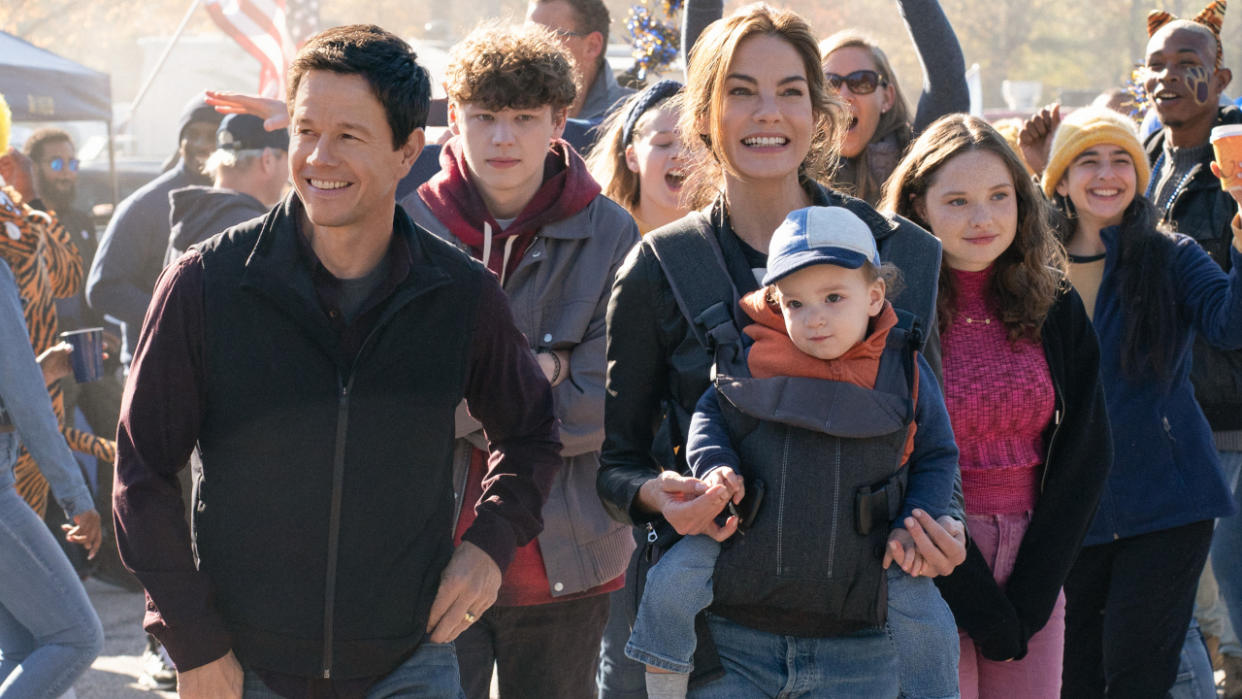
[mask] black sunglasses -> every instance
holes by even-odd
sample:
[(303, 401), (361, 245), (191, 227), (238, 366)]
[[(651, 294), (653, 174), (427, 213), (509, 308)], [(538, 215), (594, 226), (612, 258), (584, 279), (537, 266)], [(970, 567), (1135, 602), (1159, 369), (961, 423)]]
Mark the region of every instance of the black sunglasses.
[(67, 160), (61, 157), (56, 157), (47, 162), (48, 166), (55, 172), (60, 172), (67, 167), (69, 171), (76, 172), (79, 170), (80, 162), (77, 158)]
[(874, 70), (858, 70), (844, 76), (834, 73), (826, 73), (825, 77), (830, 87), (834, 90), (839, 90), (843, 83), (848, 86), (852, 94), (863, 95), (872, 93), (880, 86), (886, 86), (887, 82)]

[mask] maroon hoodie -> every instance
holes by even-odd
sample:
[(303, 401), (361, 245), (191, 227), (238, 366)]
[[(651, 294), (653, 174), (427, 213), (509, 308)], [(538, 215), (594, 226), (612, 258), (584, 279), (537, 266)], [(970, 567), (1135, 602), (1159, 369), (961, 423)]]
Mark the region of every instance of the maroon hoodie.
[[(447, 141), (440, 155), (441, 169), (438, 174), (418, 188), (418, 194), (439, 221), (445, 225), (454, 236), (469, 246), (472, 256), (481, 261), (503, 280), (514, 270), (539, 229), (545, 225), (568, 218), (585, 208), (601, 191), (599, 184), (591, 177), (583, 160), (565, 140), (554, 141), (546, 155), (543, 184), (510, 225), (503, 231), (488, 210), (471, 177), (459, 136)], [(493, 242), (516, 237), (509, 254), (507, 269), (503, 270), (505, 244), (493, 244), (489, 260), (482, 260), (484, 245), (484, 223), (491, 227)]]
[[(441, 154), (441, 172), (418, 188), (418, 195), (437, 219), (458, 239), (468, 246), (473, 257), (482, 261), (485, 244), (484, 225), (491, 227), (492, 243), (489, 258), (484, 264), (503, 281), (515, 269), (538, 231), (545, 225), (566, 219), (586, 208), (601, 193), (601, 188), (588, 172), (585, 163), (572, 147), (561, 139), (553, 143), (546, 155), (543, 184), (510, 225), (502, 231), (484, 203), (470, 175), (459, 137), (454, 137), (444, 147)], [(503, 577), (496, 606), (517, 607), (568, 601), (620, 589), (623, 576), (589, 590), (566, 596), (552, 597), (537, 539), (517, 550)], [(471, 449), (471, 459), (462, 502), (475, 502), (481, 497), (488, 456), (486, 451)], [(472, 507), (463, 507), (456, 526), (455, 543), (460, 544), (461, 538), (476, 516)], [(512, 238), (513, 242), (505, 265), (505, 241)]]

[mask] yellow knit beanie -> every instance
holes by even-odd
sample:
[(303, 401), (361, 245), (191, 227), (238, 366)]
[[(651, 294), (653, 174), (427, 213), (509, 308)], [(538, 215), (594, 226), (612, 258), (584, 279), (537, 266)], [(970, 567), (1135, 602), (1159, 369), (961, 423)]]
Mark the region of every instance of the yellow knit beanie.
[(1070, 165), (1077, 156), (1089, 148), (1102, 144), (1116, 145), (1127, 151), (1133, 160), (1136, 170), (1137, 193), (1145, 192), (1150, 176), (1150, 166), (1132, 120), (1113, 110), (1101, 107), (1085, 107), (1076, 110), (1064, 118), (1055, 132), (1047, 166), (1044, 171), (1041, 183), (1045, 195), (1052, 199), (1057, 185)]

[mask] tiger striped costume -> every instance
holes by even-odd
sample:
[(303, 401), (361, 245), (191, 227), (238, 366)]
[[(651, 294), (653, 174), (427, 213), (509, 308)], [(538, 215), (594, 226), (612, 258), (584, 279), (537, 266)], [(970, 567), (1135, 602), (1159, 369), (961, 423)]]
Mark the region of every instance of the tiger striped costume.
[[(36, 355), (58, 343), (58, 326), (54, 299), (74, 296), (81, 290), (84, 280), (81, 257), (66, 231), (54, 218), (23, 203), (19, 194), (10, 187), (0, 188), (0, 257), (8, 263), (16, 278), (33, 349)], [(88, 454), (110, 463), (115, 460), (115, 442), (65, 426), (61, 389), (55, 384), (48, 389), (61, 427), (70, 449)], [(23, 447), (15, 467), (16, 486), (19, 493), (41, 518), (45, 514), (49, 487), (32, 458)]]

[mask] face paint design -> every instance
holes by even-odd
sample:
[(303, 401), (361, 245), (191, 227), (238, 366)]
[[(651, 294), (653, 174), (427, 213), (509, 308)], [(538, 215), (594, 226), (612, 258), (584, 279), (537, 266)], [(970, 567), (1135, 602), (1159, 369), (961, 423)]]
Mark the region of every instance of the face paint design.
[(1212, 75), (1212, 71), (1206, 66), (1195, 66), (1187, 69), (1185, 79), (1187, 86), (1192, 97), (1198, 105), (1202, 105), (1208, 102), (1210, 97), (1210, 83)]

